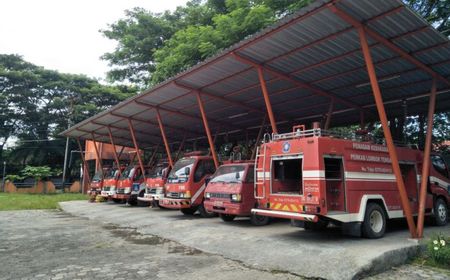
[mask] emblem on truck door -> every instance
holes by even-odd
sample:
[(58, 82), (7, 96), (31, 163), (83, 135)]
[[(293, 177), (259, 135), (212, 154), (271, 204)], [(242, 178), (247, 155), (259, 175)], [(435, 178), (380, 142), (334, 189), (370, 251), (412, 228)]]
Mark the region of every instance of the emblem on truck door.
[(283, 143), (282, 149), (283, 153), (288, 153), (290, 151), (290, 147), (291, 147), (290, 143), (286, 141), (286, 142)]

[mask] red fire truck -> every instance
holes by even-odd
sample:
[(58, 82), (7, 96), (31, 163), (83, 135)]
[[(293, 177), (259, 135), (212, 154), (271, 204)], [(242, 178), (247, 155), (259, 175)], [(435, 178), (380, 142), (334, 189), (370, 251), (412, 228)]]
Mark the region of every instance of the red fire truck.
[(170, 171), (170, 167), (167, 162), (163, 162), (157, 164), (150, 172), (146, 178), (144, 183), (145, 192), (142, 197), (138, 195), (138, 201), (141, 201), (145, 203), (150, 203), (154, 207), (160, 206), (159, 201), (164, 198), (164, 186), (167, 180), (167, 177)]
[(102, 170), (100, 170), (95, 173), (90, 183), (90, 187), (88, 191), (87, 192), (88, 195), (93, 196), (95, 200), (95, 196), (100, 193), (102, 188), (104, 184), (104, 174), (107, 173), (108, 173), (109, 168), (105, 168)]
[(222, 220), (226, 222), (232, 221), (238, 216), (250, 217), (252, 224), (260, 226), (269, 223), (269, 217), (256, 215), (251, 215), (251, 209), (256, 206), (256, 200), (254, 196), (254, 162), (238, 161), (221, 165), (216, 171), (206, 187), (204, 204), (207, 211), (218, 213)]
[(130, 199), (132, 190), (136, 187), (139, 188), (139, 185), (144, 181), (141, 169), (139, 165), (130, 165), (122, 172), (117, 184), (116, 193), (112, 195), (112, 200), (117, 203), (122, 202), (126, 202)]
[[(109, 170), (109, 171), (105, 176), (103, 185), (100, 196), (101, 196), (107, 199), (111, 198), (115, 193), (119, 177), (119, 171), (117, 168), (113, 168)], [(121, 167), (121, 170), (124, 170), (124, 167)]]
[(215, 167), (214, 162), (211, 156), (202, 156), (197, 153), (190, 153), (176, 162), (167, 179), (165, 186), (165, 195), (163, 200), (161, 202), (163, 208), (180, 209), (183, 214), (188, 215), (193, 215), (198, 209), (202, 217), (211, 217), (215, 216), (215, 213), (207, 211), (204, 207), (203, 201), (205, 188), (207, 183), (207, 178), (211, 176), (215, 171)]
[[(258, 201), (258, 207), (252, 210), (253, 214), (290, 219), (298, 225), (307, 228), (325, 227), (329, 222), (342, 226), (344, 233), (378, 239), (384, 235), (387, 219), (403, 218), (404, 216), (388, 152), (387, 147), (362, 139), (343, 138), (320, 129), (304, 130), (304, 126), (297, 126), (292, 133), (276, 134), (268, 141), (259, 147), (256, 159), (255, 178), (255, 196)], [(437, 225), (446, 225), (450, 198), (450, 183), (448, 167), (440, 155), (432, 155), (426, 202), (426, 214), (434, 218)], [(421, 151), (403, 147), (396, 147), (405, 185), (413, 213), (418, 213), (418, 192), (423, 155)]]

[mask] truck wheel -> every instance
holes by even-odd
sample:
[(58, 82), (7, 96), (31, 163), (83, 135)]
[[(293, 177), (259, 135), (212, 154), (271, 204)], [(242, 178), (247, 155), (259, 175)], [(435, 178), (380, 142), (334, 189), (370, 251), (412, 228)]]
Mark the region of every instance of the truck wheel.
[(447, 224), (448, 214), (448, 208), (446, 202), (441, 198), (437, 198), (434, 204), (434, 224), (438, 226), (443, 226)]
[(253, 213), (250, 217), (250, 219), (251, 223), (255, 226), (263, 226), (268, 224), (270, 220), (270, 218), (266, 216), (262, 216), (254, 214)]
[(193, 214), (197, 211), (197, 207), (192, 207), (190, 208), (185, 208), (181, 209), (181, 212), (185, 215), (195, 215)]
[(204, 218), (211, 218), (217, 216), (217, 213), (208, 211), (204, 206), (203, 202), (199, 207), (199, 209), (198, 209), (200, 213), (200, 215)]
[(370, 239), (374, 239), (383, 237), (386, 227), (386, 218), (385, 213), (383, 209), (379, 204), (375, 203), (369, 203), (367, 206), (364, 218), (364, 221), (362, 225), (362, 230), (363, 236)]
[(225, 222), (230, 222), (234, 220), (236, 216), (234, 215), (225, 214), (221, 214), (219, 215), (221, 219)]
[[(137, 200), (137, 206), (141, 207), (145, 207), (149, 206), (149, 202), (139, 200), (138, 198)], [(142, 197), (140, 198), (144, 197), (145, 192), (143, 191), (137, 195), (139, 196), (137, 197)]]

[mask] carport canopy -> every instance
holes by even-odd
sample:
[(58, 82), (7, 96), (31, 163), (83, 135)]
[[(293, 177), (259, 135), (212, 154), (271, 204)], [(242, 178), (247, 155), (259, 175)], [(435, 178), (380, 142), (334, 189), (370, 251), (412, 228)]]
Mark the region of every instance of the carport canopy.
[(398, 109), (406, 102), (408, 115), (426, 113), (433, 77), (436, 81), (437, 92), (436, 112), (450, 109), (450, 41), (399, 0), (347, 0), (335, 1), (319, 0), (288, 17), (174, 77), (78, 124), (63, 132), (64, 136), (81, 139), (87, 139), (110, 143), (108, 127), (116, 144), (133, 147), (133, 140), (129, 128), (129, 120), (134, 127), (136, 140), (140, 148), (153, 147), (162, 142), (161, 133), (157, 117), (158, 110), (169, 143), (181, 142), (185, 136), (189, 140), (206, 138), (197, 96), (201, 96), (212, 133), (224, 133), (241, 135), (242, 131), (257, 132), (267, 111), (258, 72), (263, 75), (273, 112), (274, 122), (286, 129), (292, 125), (321, 120), (331, 112), (333, 125), (343, 125), (359, 123), (362, 115), (366, 121), (378, 120), (378, 115), (356, 25), (364, 27), (388, 117), (401, 116), (405, 113)]

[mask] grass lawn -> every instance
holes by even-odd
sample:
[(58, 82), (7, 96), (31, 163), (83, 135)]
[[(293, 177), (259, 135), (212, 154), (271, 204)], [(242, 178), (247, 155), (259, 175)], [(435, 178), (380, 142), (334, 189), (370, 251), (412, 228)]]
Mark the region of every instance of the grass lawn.
[(20, 210), (43, 209), (58, 209), (58, 202), (66, 201), (79, 200), (87, 200), (89, 196), (81, 194), (66, 193), (58, 194), (20, 194), (4, 193), (0, 193), (0, 211), (11, 210)]

